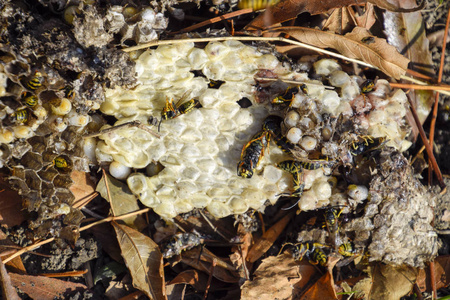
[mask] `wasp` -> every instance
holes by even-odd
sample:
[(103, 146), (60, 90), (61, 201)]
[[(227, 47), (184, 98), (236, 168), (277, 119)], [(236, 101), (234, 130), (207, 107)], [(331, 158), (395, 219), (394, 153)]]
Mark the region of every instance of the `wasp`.
[(296, 174), (297, 173), (302, 172), (303, 166), (302, 168), (302, 164), (300, 161), (290, 160), (286, 160), (281, 162), (276, 165), (279, 169), (286, 171), (292, 174)]
[(362, 83), (361, 88), (361, 92), (364, 94), (368, 93), (372, 91), (375, 85), (374, 81), (369, 79), (368, 79)]
[(27, 81), (25, 83), (26, 87), (30, 89), (31, 90), (35, 90), (41, 87), (44, 80), (44, 78), (41, 72), (37, 71), (35, 71), (34, 75)]
[(338, 232), (339, 230), (339, 218), (343, 211), (343, 207), (339, 210), (334, 207), (327, 208), (324, 214), (325, 222), (325, 226), (330, 234), (334, 234)]
[(337, 161), (331, 161), (324, 159), (316, 159), (318, 160), (303, 161), (298, 163), (305, 169), (310, 170), (314, 170), (325, 167), (331, 167), (337, 163)]
[(269, 132), (271, 136), (272, 136), (274, 140), (276, 145), (282, 150), (287, 153), (288, 153), (292, 152), (290, 151), (295, 148), (294, 144), (288, 141), (287, 137), (282, 136), (281, 127), (281, 123), (283, 122), (283, 118), (274, 115), (270, 115), (264, 120), (263, 125), (263, 130)]
[(275, 5), (280, 1), (278, 0), (240, 0), (238, 3), (238, 8), (241, 9), (251, 8), (252, 9), (255, 11), (261, 10), (271, 6)]
[(53, 160), (53, 164), (56, 168), (61, 169), (65, 169), (69, 167), (69, 163), (68, 162), (64, 157), (58, 156)]
[(270, 102), (273, 104), (286, 104), (290, 105), (292, 102), (295, 96), (301, 89), (301, 87), (299, 86), (294, 86), (296, 87), (291, 87), (286, 90), (283, 94), (276, 97)]
[(12, 118), (13, 118), (15, 122), (22, 124), (27, 122), (29, 117), (29, 114), (27, 110), (25, 109), (20, 109), (22, 110), (18, 110), (12, 114)]
[(379, 137), (377, 138), (369, 136), (362, 136), (361, 139), (363, 139), (352, 143), (350, 149), (350, 153), (355, 156), (373, 150), (380, 147), (386, 140), (386, 138), (384, 137)]
[(184, 114), (188, 113), (194, 109), (194, 108), (198, 108), (202, 106), (201, 105), (199, 101), (195, 99), (192, 99), (184, 103), (177, 107), (180, 114)]
[(208, 87), (214, 89), (219, 89), (222, 84), (226, 82), (219, 80), (212, 80), (211, 78), (209, 84), (208, 82)]
[(311, 254), (309, 254), (309, 261), (310, 263), (315, 265), (320, 264), (321, 266), (325, 266), (327, 262), (327, 255), (319, 248), (317, 246)]
[(237, 175), (246, 178), (251, 178), (253, 175), (253, 170), (258, 166), (260, 161), (264, 155), (265, 148), (268, 146), (269, 138), (268, 134), (265, 130), (254, 135), (250, 141), (243, 147), (241, 154), (241, 159), (238, 163), (237, 168)]
[(164, 258), (170, 258), (176, 255), (180, 255), (182, 251), (186, 251), (203, 244), (206, 240), (197, 233), (193, 232), (194, 233), (180, 233), (176, 234), (170, 238), (170, 240), (163, 244), (161, 248), (162, 253)]
[(348, 243), (343, 243), (339, 246), (338, 251), (341, 255), (346, 256), (352, 256), (356, 255), (358, 251), (357, 250), (354, 244), (350, 242), (346, 242)]
[(293, 246), (292, 254), (294, 259), (300, 261), (306, 256), (311, 264), (319, 264), (325, 266), (327, 262), (327, 257), (325, 253), (320, 249), (329, 246), (318, 243), (308, 242), (303, 243), (294, 244), (290, 243), (286, 243)]
[(64, 92), (65, 98), (70, 99), (68, 100), (73, 100), (75, 96), (75, 93), (72, 86), (68, 85), (66, 86), (60, 90), (63, 90)]
[(165, 106), (161, 112), (161, 119), (158, 127), (158, 131), (159, 131), (160, 125), (163, 120), (173, 119), (183, 114), (185, 114), (191, 111), (195, 108), (197, 108), (201, 107), (201, 105), (199, 101), (195, 99), (192, 99), (180, 105), (175, 104), (172, 99), (166, 99), (166, 103)]
[(21, 94), (21, 98), (24, 103), (29, 107), (34, 107), (38, 102), (38, 97), (32, 93), (28, 92), (24, 92)]

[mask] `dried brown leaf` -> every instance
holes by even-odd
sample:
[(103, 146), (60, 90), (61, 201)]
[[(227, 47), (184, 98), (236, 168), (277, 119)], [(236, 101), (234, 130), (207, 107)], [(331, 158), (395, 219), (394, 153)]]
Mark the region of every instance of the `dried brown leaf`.
[(374, 25), (376, 21), (376, 17), (373, 4), (368, 3), (365, 10), (364, 14), (360, 16), (356, 16), (355, 18), (357, 23), (357, 26), (360, 27), (370, 30), (373, 25)]
[(250, 249), (247, 256), (247, 261), (252, 263), (259, 259), (270, 248), (289, 222), (293, 215), (293, 213), (289, 213), (276, 223), (263, 234), (260, 238), (256, 239), (254, 245)]
[[(347, 57), (361, 60), (377, 67), (383, 72), (392, 77), (399, 79), (401, 75), (405, 74), (407, 69), (409, 60), (403, 56), (392, 46), (387, 43), (386, 40), (372, 36), (366, 29), (358, 27), (354, 28), (352, 32), (343, 36), (337, 35), (331, 32), (325, 32), (315, 29), (300, 27), (284, 27), (275, 31), (286, 33), (301, 42), (321, 48), (332, 48), (336, 50), (341, 54)], [(370, 37), (370, 42), (363, 42)]]
[[(318, 0), (314, 1), (308, 0), (283, 0), (271, 8), (271, 15), (261, 14), (245, 27), (246, 30), (257, 30), (264, 29), (274, 24), (281, 23), (296, 18), (300, 13), (307, 12), (313, 15), (327, 12), (329, 9), (338, 8), (355, 4), (355, 0)], [(421, 6), (406, 9), (399, 5), (392, 4), (386, 0), (360, 0), (356, 3), (359, 5), (368, 2), (385, 9), (398, 12), (408, 12), (421, 10), (424, 6), (423, 2)]]
[[(436, 258), (434, 262), (435, 268), (436, 288), (438, 289), (446, 287), (450, 284), (450, 255), (446, 255), (444, 256), (440, 256)], [(417, 278), (417, 284), (422, 292), (426, 291), (431, 293), (432, 289), (430, 284), (430, 280), (426, 279), (430, 272), (428, 268), (426, 269), (420, 269)]]
[(350, 31), (355, 25), (347, 7), (338, 9), (334, 9), (332, 13), (326, 21), (326, 22), (322, 28), (323, 31), (331, 31), (342, 35)]
[(301, 295), (301, 298), (295, 298), (298, 299), (310, 300), (321, 299), (337, 299), (336, 293), (334, 287), (334, 281), (332, 276), (330, 272), (326, 272), (323, 276), (312, 285), (305, 293)]
[(118, 262), (123, 263), (123, 259), (121, 255), (120, 248), (117, 239), (112, 238), (115, 234), (114, 230), (109, 222), (104, 224), (100, 224), (96, 226), (89, 228), (89, 230), (96, 238), (96, 239), (100, 241), (103, 250), (113, 259)]
[(60, 298), (67, 293), (70, 293), (76, 290), (85, 290), (88, 288), (84, 285), (79, 283), (75, 283), (47, 277), (41, 276), (20, 275), (18, 274), (12, 273), (10, 274), (12, 285), (19, 289), (33, 299), (48, 300), (52, 300), (56, 298)]
[[(105, 174), (100, 181), (97, 186), (96, 190), (100, 193), (102, 197), (109, 201), (110, 201), (111, 209), (114, 216), (118, 216), (122, 215), (139, 210), (138, 200), (135, 195), (131, 192), (126, 184), (110, 176), (105, 173)], [(124, 223), (133, 228), (140, 231), (147, 227), (145, 220), (142, 215), (137, 215), (123, 219)]]
[(17, 192), (10, 189), (9, 185), (4, 181), (3, 177), (0, 177), (0, 220), (1, 224), (10, 227), (21, 224), (25, 219), (22, 208), (22, 201), (21, 196)]
[[(434, 77), (435, 73), (429, 49), (429, 42), (426, 37), (422, 17), (420, 12), (410, 13), (402, 13), (384, 12), (384, 29), (388, 43), (396, 47), (398, 51), (410, 60), (410, 69), (429, 76)], [(412, 100), (415, 105), (420, 120), (423, 124), (428, 115), (434, 102), (433, 91), (414, 90), (407, 94)], [(415, 4), (415, 0), (392, 0), (392, 2), (405, 7), (413, 7)], [(413, 120), (410, 124), (414, 127), (415, 124)], [(418, 132), (416, 129), (416, 137)]]
[(165, 294), (164, 275), (162, 260), (162, 255), (157, 244), (153, 240), (141, 233), (127, 226), (112, 222), (121, 249), (122, 255), (133, 279), (133, 285), (138, 289), (142, 291), (154, 300), (167, 299)]
[(411, 267), (406, 266), (396, 267), (382, 264), (378, 264), (373, 267), (372, 281), (373, 283), (369, 299), (381, 299), (390, 300), (399, 299), (411, 291), (413, 284), (416, 280), (417, 274), (417, 270)]
[[(216, 278), (224, 282), (235, 283), (239, 281), (240, 277), (238, 273), (234, 267), (228, 263), (228, 260), (223, 258), (219, 258), (207, 249), (205, 248), (197, 247), (187, 251), (185, 251), (181, 257), (181, 261), (186, 264), (200, 271), (210, 274)], [(212, 267), (213, 260), (215, 262), (215, 266), (213, 269)]]
[(17, 293), (17, 292), (13, 287), (11, 281), (11, 279), (0, 257), (0, 276), (1, 292), (2, 298), (6, 300), (19, 300), (20, 298)]
[(283, 254), (276, 257), (275, 256), (271, 256), (263, 260), (261, 264), (254, 273), (254, 280), (250, 281), (246, 281), (242, 287), (241, 298), (242, 300), (255, 299), (291, 299), (293, 291), (292, 286), (302, 279), (302, 275), (299, 270), (299, 267), (290, 254)]
[(73, 181), (72, 187), (71, 185), (70, 190), (75, 197), (74, 204), (73, 206), (77, 208), (84, 206), (88, 202), (93, 199), (96, 195), (95, 190), (95, 186), (90, 177), (88, 173), (83, 172), (74, 170), (71, 174), (71, 178)]
[[(0, 232), (0, 254), (2, 253), (6, 253), (11, 252), (11, 254), (2, 255), (2, 258), (5, 259), (12, 255), (16, 250), (17, 245), (8, 238), (6, 234), (1, 231)], [(7, 266), (9, 270), (13, 270), (16, 273), (25, 274), (27, 273), (23, 263), (20, 256), (18, 256), (7, 262), (6, 265)]]
[(196, 290), (201, 291), (205, 291), (206, 289), (207, 284), (208, 280), (208, 276), (203, 273), (200, 273), (195, 270), (187, 270), (180, 273), (173, 279), (168, 283), (167, 282), (167, 286), (171, 285), (182, 284), (188, 284), (193, 286)]

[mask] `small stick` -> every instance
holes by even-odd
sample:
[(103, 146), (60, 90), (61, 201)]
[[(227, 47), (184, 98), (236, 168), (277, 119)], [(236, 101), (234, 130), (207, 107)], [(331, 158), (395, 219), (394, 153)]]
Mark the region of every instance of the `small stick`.
[(160, 138), (160, 135), (155, 132), (147, 127), (147, 126), (143, 124), (139, 121), (131, 121), (129, 122), (107, 128), (95, 133), (87, 134), (83, 136), (84, 138), (100, 136), (101, 135), (109, 133), (122, 128), (136, 127), (145, 131), (158, 138)]
[(397, 88), (411, 89), (420, 90), (430, 90), (439, 92), (444, 91), (450, 91), (450, 85), (443, 85), (439, 84), (435, 85), (427, 85), (415, 84), (395, 83), (390, 83), (391, 86)]
[(203, 210), (199, 210), (199, 212), (201, 215), (212, 229), (213, 229), (213, 231), (221, 236), (225, 241), (229, 241), (230, 240), (221, 233), (220, 232), (217, 228), (217, 227), (213, 225), (209, 219), (202, 211)]
[[(439, 71), (437, 83), (441, 83), (442, 79), (443, 71), (445, 60), (445, 56), (446, 46), (450, 20), (450, 7), (447, 16), (445, 31), (443, 41), (441, 56), (440, 66)], [(430, 127), (430, 132), (429, 136), (430, 144), (431, 149), (433, 149), (433, 145), (434, 137), (438, 106), (439, 98), (439, 93), (438, 91), (435, 95), (435, 100), (432, 115)], [(429, 176), (428, 180), (430, 185), (432, 184), (432, 168), (428, 169)]]
[(222, 15), (223, 16), (215, 17), (210, 19), (199, 23), (188, 27), (176, 32), (170, 34), (172, 35), (189, 32), (202, 27), (222, 21), (228, 19), (253, 12), (253, 10), (251, 9), (242, 9), (244, 10), (240, 10), (226, 14)]
[(208, 294), (212, 279), (214, 270), (216, 265), (216, 258), (213, 258), (213, 260), (211, 266), (210, 274), (208, 280), (203, 299), (207, 299)]
[(409, 102), (411, 111), (417, 126), (419, 130), (419, 133), (421, 137), (429, 158), (431, 159), (431, 162), (442, 190), (441, 192), (445, 192), (446, 188), (446, 186), (443, 180), (442, 174), (434, 156), (426, 135), (419, 119), (416, 111), (414, 105), (409, 97), (407, 97)]
[(279, 80), (286, 83), (299, 85), (300, 84), (315, 85), (313, 86), (323, 87), (326, 89), (334, 89), (336, 88), (332, 86), (328, 86), (315, 83), (305, 82), (296, 81), (292, 80), (288, 80), (281, 78), (270, 78), (258, 77), (254, 77), (255, 80), (266, 81), (277, 81)]

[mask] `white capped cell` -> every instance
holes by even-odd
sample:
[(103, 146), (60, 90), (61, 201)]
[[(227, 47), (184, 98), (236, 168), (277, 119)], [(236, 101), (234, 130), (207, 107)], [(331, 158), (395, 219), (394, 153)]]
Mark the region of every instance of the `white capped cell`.
[(6, 144), (11, 143), (14, 139), (14, 135), (12, 131), (4, 128), (0, 130), (0, 143), (4, 143)]
[(121, 180), (125, 180), (131, 172), (131, 168), (128, 167), (118, 162), (115, 161), (110, 164), (109, 169), (110, 174), (117, 179)]
[(340, 70), (336, 70), (331, 73), (329, 78), (330, 84), (336, 87), (341, 87), (345, 84), (350, 81), (350, 76), (345, 72)]
[(316, 209), (318, 200), (315, 195), (312, 191), (305, 191), (302, 196), (299, 203), (299, 208), (304, 211), (306, 211)]
[[(296, 144), (299, 142), (302, 137), (302, 130), (296, 127), (293, 127), (289, 129), (286, 135), (286, 137), (291, 143)], [(305, 150), (307, 150), (306, 148)]]
[[(14, 135), (17, 138), (27, 138), (31, 136), (33, 132), (31, 128), (29, 126), (23, 125), (20, 125), (13, 127)], [(10, 135), (9, 133), (5, 131), (5, 134), (6, 138)], [(4, 139), (6, 140), (8, 139)]]
[(211, 60), (216, 60), (220, 59), (224, 57), (229, 53), (230, 49), (230, 48), (225, 45), (224, 43), (216, 42), (211, 42), (206, 46), (204, 50), (206, 54), (209, 58)]
[(338, 106), (339, 106), (340, 100), (339, 96), (338, 95), (335, 91), (327, 90), (325, 90), (322, 95), (322, 102), (324, 109), (324, 111), (330, 113), (334, 113)]
[(164, 218), (169, 219), (171, 219), (177, 216), (178, 214), (173, 203), (172, 202), (168, 200), (169, 201), (164, 201), (160, 204), (155, 207), (154, 206), (154, 211), (158, 214)]
[(232, 214), (232, 212), (229, 204), (218, 201), (214, 201), (214, 200), (208, 204), (206, 208), (210, 214), (211, 213), (214, 217), (218, 218), (222, 218)]
[[(317, 140), (315, 137), (309, 136), (303, 136), (299, 142), (298, 142), (299, 144), (304, 150), (309, 151), (314, 150), (317, 145)], [(293, 129), (292, 127), (291, 129)]]
[(285, 120), (284, 118), (284, 123), (289, 127), (295, 127), (299, 121), (300, 120), (300, 116), (296, 111), (292, 110), (286, 114)]
[(208, 56), (207, 55), (203, 49), (196, 48), (192, 48), (190, 52), (187, 57), (188, 60), (191, 65), (192, 69), (197, 70), (198, 70), (202, 69), (209, 60)]
[(234, 214), (242, 214), (246, 212), (249, 208), (245, 200), (244, 202), (240, 197), (232, 197), (228, 204), (229, 204)]
[(341, 67), (337, 61), (333, 59), (321, 59), (313, 64), (316, 74), (326, 76), (328, 76), (333, 72), (337, 70), (341, 70)]

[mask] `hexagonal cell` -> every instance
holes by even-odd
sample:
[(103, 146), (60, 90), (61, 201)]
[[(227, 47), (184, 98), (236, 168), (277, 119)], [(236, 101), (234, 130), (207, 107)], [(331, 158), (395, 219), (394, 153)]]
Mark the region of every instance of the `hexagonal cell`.
[(25, 181), (29, 188), (36, 191), (40, 191), (41, 189), (42, 180), (41, 179), (34, 170), (26, 170), (25, 173), (25, 177), (26, 175)]
[(21, 163), (27, 168), (29, 168), (35, 170), (41, 170), (43, 166), (43, 164), (42, 155), (29, 151), (22, 157)]
[(41, 190), (41, 194), (42, 198), (50, 198), (54, 195), (55, 191), (55, 187), (54, 187), (53, 183), (47, 181), (43, 181), (42, 184)]
[(23, 198), (23, 207), (27, 209), (29, 211), (37, 211), (41, 205), (42, 201), (42, 199), (38, 193), (39, 192), (33, 191), (29, 192), (31, 193), (26, 194)]
[(55, 194), (58, 199), (59, 199), (60, 203), (63, 203), (72, 204), (75, 199), (75, 197), (70, 190), (61, 188), (57, 188)]
[(56, 186), (55, 187), (69, 188), (72, 184), (73, 182), (69, 175), (65, 175), (61, 174), (57, 176), (56, 176), (52, 183)]
[(25, 183), (24, 179), (18, 177), (12, 176), (8, 178), (8, 181), (12, 189), (17, 190), (20, 195), (22, 195), (30, 192), (30, 190), (26, 183)]
[(60, 173), (52, 167), (49, 168), (46, 168), (38, 172), (39, 176), (44, 180), (51, 182), (55, 179), (54, 178)]

